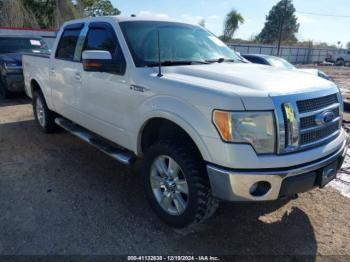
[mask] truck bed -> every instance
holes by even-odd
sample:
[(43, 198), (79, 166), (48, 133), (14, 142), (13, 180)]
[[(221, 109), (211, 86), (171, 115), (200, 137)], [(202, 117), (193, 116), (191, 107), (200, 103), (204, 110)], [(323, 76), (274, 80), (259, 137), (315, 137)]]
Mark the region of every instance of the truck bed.
[(46, 92), (49, 85), (49, 68), (50, 64), (49, 55), (39, 54), (24, 54), (23, 57), (23, 70), (25, 86), (25, 91), (28, 96), (32, 99), (32, 85), (35, 83), (32, 81), (36, 81), (43, 88), (43, 92)]

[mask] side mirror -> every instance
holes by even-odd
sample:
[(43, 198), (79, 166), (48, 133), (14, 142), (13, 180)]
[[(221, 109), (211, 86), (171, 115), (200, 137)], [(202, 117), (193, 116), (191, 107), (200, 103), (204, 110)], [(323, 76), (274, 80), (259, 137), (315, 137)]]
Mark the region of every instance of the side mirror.
[(111, 53), (107, 51), (91, 50), (92, 51), (87, 50), (82, 53), (83, 66), (85, 71), (96, 72), (104, 72), (119, 73), (121, 65), (117, 62), (113, 61)]

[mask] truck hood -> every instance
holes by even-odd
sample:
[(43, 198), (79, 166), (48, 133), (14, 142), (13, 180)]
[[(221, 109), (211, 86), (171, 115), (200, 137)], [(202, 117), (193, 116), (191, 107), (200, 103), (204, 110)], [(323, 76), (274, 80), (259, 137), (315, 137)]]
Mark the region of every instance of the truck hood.
[(298, 68), (297, 71), (302, 72), (308, 73), (311, 74), (318, 76), (318, 74), (319, 70), (317, 69), (302, 68)]
[(17, 63), (18, 66), (22, 66), (22, 54), (18, 53), (11, 53), (7, 54), (0, 54), (0, 59), (1, 61), (6, 62)]
[(301, 73), (296, 70), (288, 70), (278, 69), (268, 66), (244, 63), (215, 63), (217, 64), (184, 66), (172, 67), (166, 67), (162, 68), (165, 77), (193, 84), (198, 84), (213, 88), (226, 90), (229, 88), (231, 92), (241, 96), (264, 96), (286, 94), (293, 94), (303, 92), (311, 92), (315, 90), (319, 91), (323, 89), (328, 89), (335, 84), (310, 74)]

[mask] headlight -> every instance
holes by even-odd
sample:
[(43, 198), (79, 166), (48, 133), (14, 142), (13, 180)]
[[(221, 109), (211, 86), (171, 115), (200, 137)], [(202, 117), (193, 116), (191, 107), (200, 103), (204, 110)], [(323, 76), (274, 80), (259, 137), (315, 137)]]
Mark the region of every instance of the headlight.
[(253, 147), (258, 154), (275, 153), (275, 143), (276, 139), (274, 115), (272, 111), (243, 112), (231, 112), (215, 110), (213, 113), (213, 121), (221, 137), (225, 142), (240, 143), (247, 143), (253, 146)]

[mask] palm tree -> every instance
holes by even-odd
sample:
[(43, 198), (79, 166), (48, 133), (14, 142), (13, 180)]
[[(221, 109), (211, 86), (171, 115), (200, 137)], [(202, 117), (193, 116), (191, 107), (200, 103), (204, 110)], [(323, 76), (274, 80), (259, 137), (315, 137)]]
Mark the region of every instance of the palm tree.
[(240, 24), (243, 24), (245, 20), (244, 19), (242, 15), (240, 13), (233, 9), (227, 14), (224, 25), (224, 31), (223, 40), (226, 41), (231, 40), (235, 32), (238, 28)]

